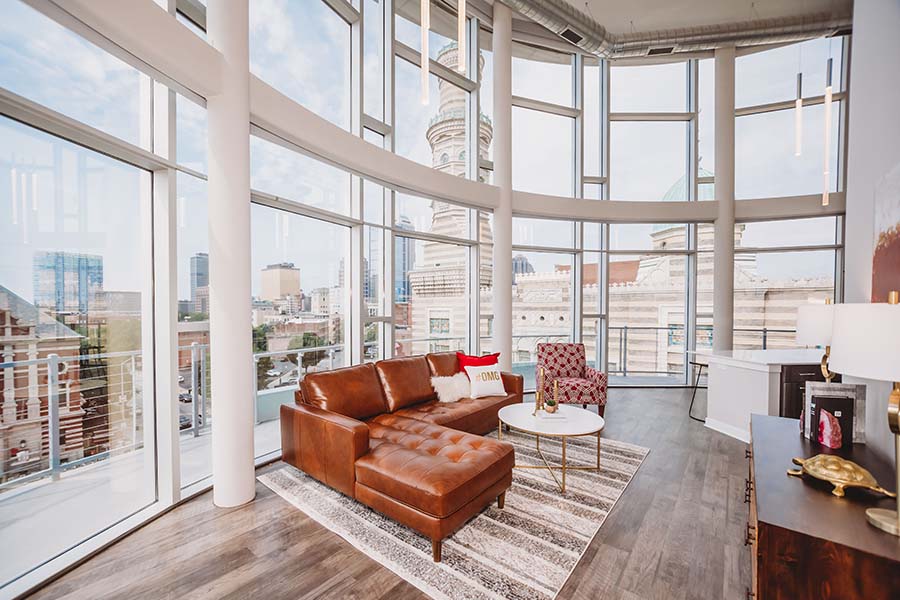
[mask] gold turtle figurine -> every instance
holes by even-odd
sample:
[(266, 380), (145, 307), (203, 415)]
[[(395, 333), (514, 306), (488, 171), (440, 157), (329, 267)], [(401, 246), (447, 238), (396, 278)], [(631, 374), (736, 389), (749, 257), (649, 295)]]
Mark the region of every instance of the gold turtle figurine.
[(885, 495), (892, 498), (896, 498), (898, 494), (890, 492), (879, 485), (874, 477), (868, 470), (853, 462), (834, 455), (820, 454), (808, 459), (794, 458), (792, 463), (799, 465), (802, 469), (788, 469), (787, 474), (791, 476), (800, 476), (805, 473), (813, 477), (831, 483), (834, 487), (831, 494), (842, 498), (846, 487), (862, 487)]

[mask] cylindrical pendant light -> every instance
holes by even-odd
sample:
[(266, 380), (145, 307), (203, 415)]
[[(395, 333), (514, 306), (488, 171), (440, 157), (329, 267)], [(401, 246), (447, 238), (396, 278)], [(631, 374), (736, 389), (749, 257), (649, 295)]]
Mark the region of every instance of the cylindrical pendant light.
[(826, 74), (826, 83), (824, 99), (824, 135), (823, 164), (823, 187), (822, 206), (828, 206), (829, 202), (830, 176), (830, 148), (831, 128), (832, 94), (832, 58), (829, 57), (827, 61)]
[(795, 104), (795, 156), (801, 156), (802, 152), (802, 72), (798, 72), (797, 77), (797, 92)]
[(429, 105), (429, 47), (428, 43), (429, 39), (430, 19), (430, 0), (421, 0), (421, 13), (420, 18), (421, 40), (421, 99), (423, 105)]
[(466, 69), (466, 0), (458, 0), (458, 21), (457, 25), (458, 51), (458, 71), (464, 73)]

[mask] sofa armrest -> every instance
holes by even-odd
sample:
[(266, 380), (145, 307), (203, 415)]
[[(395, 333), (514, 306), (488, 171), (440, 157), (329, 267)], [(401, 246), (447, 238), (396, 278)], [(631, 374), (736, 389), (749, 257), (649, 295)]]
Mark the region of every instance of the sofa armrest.
[(522, 375), (506, 372), (501, 372), (501, 378), (505, 389), (508, 394), (516, 394), (520, 402), (522, 401), (524, 389), (524, 378)]
[(369, 451), (369, 430), (366, 424), (353, 418), (305, 404), (285, 404), (280, 407), (282, 439), (282, 459), (311, 476), (353, 498), (355, 491), (355, 461)]
[(597, 384), (604, 393), (607, 389), (608, 377), (605, 373), (586, 365), (585, 378), (593, 383)]

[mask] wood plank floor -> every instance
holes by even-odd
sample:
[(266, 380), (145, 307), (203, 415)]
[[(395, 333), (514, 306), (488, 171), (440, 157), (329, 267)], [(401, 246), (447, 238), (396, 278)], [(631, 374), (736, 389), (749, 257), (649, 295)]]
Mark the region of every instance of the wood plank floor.
[[(651, 453), (591, 544), (558, 597), (562, 600), (609, 599), (743, 599), (749, 582), (750, 558), (743, 539), (748, 510), (742, 496), (747, 467), (743, 443), (713, 432), (687, 417), (690, 390), (611, 390), (604, 436), (649, 447)], [(129, 600), (179, 598), (223, 598), (310, 599), (314, 598), (385, 599), (425, 598), (421, 592), (304, 515), (259, 483), (255, 502), (235, 509), (216, 509), (208, 492), (158, 518), (31, 596), (42, 599), (80, 599), (125, 598)], [(703, 413), (703, 391), (699, 392), (695, 414)]]

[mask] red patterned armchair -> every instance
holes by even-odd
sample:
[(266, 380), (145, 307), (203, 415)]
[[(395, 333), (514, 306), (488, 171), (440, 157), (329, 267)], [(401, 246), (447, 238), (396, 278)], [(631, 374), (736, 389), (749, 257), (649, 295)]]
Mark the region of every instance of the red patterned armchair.
[(598, 414), (603, 416), (607, 399), (607, 375), (587, 365), (584, 345), (579, 343), (541, 343), (537, 347), (536, 383), (540, 384), (540, 371), (544, 368), (544, 380), (543, 384), (544, 398), (553, 398), (554, 381), (558, 381), (559, 403), (582, 404), (585, 409), (588, 404), (598, 405)]

